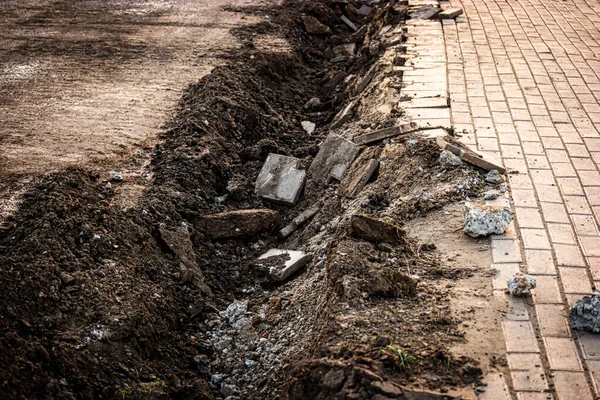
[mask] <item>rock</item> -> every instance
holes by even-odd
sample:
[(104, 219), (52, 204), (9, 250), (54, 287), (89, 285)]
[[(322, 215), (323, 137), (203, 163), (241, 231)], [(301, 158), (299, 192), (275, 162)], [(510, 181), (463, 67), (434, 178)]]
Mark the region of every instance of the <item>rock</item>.
[(530, 290), (536, 287), (536, 281), (534, 277), (530, 275), (523, 274), (519, 272), (514, 274), (514, 276), (507, 281), (507, 286), (509, 291), (512, 295), (519, 296), (530, 294)]
[(299, 169), (301, 165), (301, 160), (296, 158), (271, 153), (267, 158), (255, 183), (255, 193), (259, 196), (274, 201), (290, 205), (294, 205), (298, 200), (304, 186), (306, 179), (306, 171)]
[(438, 16), (441, 19), (453, 19), (463, 14), (463, 10), (460, 8), (449, 8), (439, 13)]
[(340, 127), (347, 122), (353, 117), (354, 113), (354, 109), (358, 104), (356, 100), (349, 103), (346, 107), (339, 111), (333, 119), (330, 125), (331, 129), (336, 129)]
[(230, 238), (270, 231), (280, 223), (280, 215), (277, 211), (266, 209), (251, 209), (249, 210), (241, 210), (203, 216), (195, 219), (196, 228), (203, 234), (212, 239)]
[(304, 106), (305, 109), (310, 109), (308, 110), (319, 108), (322, 104), (319, 98), (315, 97), (313, 98), (311, 98)]
[(124, 180), (122, 174), (118, 172), (115, 172), (111, 174), (111, 181), (116, 182), (121, 182)]
[(331, 177), (340, 181), (345, 173), (356, 157), (360, 149), (357, 145), (339, 136), (330, 134), (322, 145), (320, 150), (308, 169), (309, 173), (314, 180), (319, 183), (326, 183)]
[(343, 369), (332, 369), (326, 373), (323, 379), (321, 384), (325, 387), (331, 390), (338, 390), (341, 385), (344, 381), (346, 377)]
[(358, 11), (360, 15), (367, 16), (371, 13), (373, 8), (365, 4), (363, 4)]
[(489, 190), (484, 193), (484, 200), (494, 200), (500, 197), (501, 195), (501, 193), (497, 190)]
[(410, 18), (413, 19), (428, 19), (432, 18), (438, 14), (442, 11), (439, 7), (437, 7), (430, 5), (425, 5), (410, 14)]
[(376, 40), (372, 40), (369, 45), (369, 52), (371, 56), (376, 56), (380, 54), (381, 48), (381, 42), (380, 42)]
[(389, 396), (398, 397), (402, 396), (403, 392), (400, 387), (389, 381), (372, 381), (370, 385), (382, 393)]
[(442, 167), (443, 168), (448, 170), (457, 168), (463, 164), (460, 158), (454, 154), (447, 150), (443, 150), (440, 154), (439, 158), (439, 162)]
[(408, 155), (413, 156), (417, 153), (420, 141), (417, 139), (411, 139), (406, 142), (406, 151)]
[(326, 35), (331, 34), (330, 28), (323, 24), (317, 19), (311, 16), (302, 16), (302, 18), (306, 31), (311, 34), (322, 35)]
[(379, 163), (378, 157), (379, 157), (383, 149), (376, 147), (364, 151), (361, 155), (353, 164), (340, 185), (341, 186), (340, 193), (349, 198), (355, 198), (362, 190), (378, 167)]
[(600, 292), (596, 291), (590, 296), (586, 296), (576, 302), (570, 310), (569, 313), (569, 319), (573, 329), (588, 331), (595, 333), (600, 333)]
[(308, 121), (302, 121), (301, 124), (302, 128), (309, 134), (311, 134), (315, 131), (316, 127), (316, 124), (312, 122)]
[(358, 29), (355, 24), (346, 17), (347, 16), (342, 15), (341, 18), (344, 23), (353, 31), (356, 32)]
[(344, 44), (337, 46), (334, 47), (333, 50), (334, 53), (339, 56), (353, 56), (355, 53), (356, 47), (356, 43), (346, 43), (348, 44)]
[(226, 384), (222, 384), (221, 387), (221, 394), (226, 397), (235, 395), (237, 391), (237, 387), (234, 385)]
[(367, 144), (383, 140), (392, 137), (411, 132), (417, 130), (417, 126), (414, 122), (403, 123), (403, 124), (385, 128), (380, 129), (370, 132), (359, 135), (353, 138), (353, 142), (360, 145)]
[(279, 234), (280, 238), (285, 239), (298, 229), (298, 228), (304, 224), (317, 214), (320, 209), (319, 204), (306, 210), (292, 220), (292, 222), (282, 229), (280, 230)]
[(247, 312), (247, 301), (242, 301), (234, 300), (227, 308), (225, 311), (220, 312), (220, 317), (227, 319), (228, 324), (235, 329), (239, 329), (246, 324), (249, 320), (246, 316)]
[(506, 230), (513, 219), (513, 213), (511, 209), (507, 207), (497, 207), (481, 205), (476, 203), (466, 202), (464, 209), (465, 224), (463, 229), (465, 233), (473, 237), (486, 236), (493, 234), (503, 234)]
[(487, 173), (485, 177), (485, 181), (492, 184), (498, 184), (503, 183), (503, 180), (500, 174), (497, 170), (492, 170)]
[(383, 219), (377, 218), (363, 214), (360, 215), (356, 214), (350, 218), (350, 233), (356, 237), (370, 242), (381, 243), (402, 243), (405, 235), (405, 230), (397, 225), (390, 219)]
[(268, 269), (271, 278), (276, 281), (284, 281), (305, 265), (312, 260), (312, 254), (308, 254), (300, 251), (277, 249), (271, 249), (259, 257), (256, 263), (260, 266)]

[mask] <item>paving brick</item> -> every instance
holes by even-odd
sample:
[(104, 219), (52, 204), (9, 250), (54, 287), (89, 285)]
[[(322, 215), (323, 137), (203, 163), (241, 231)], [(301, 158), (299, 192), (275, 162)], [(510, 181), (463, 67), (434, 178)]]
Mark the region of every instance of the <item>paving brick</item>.
[(579, 238), (584, 255), (587, 257), (600, 257), (600, 236), (582, 236)]
[(556, 371), (553, 376), (553, 379), (557, 397), (558, 400), (592, 400), (593, 398), (591, 391), (589, 387), (584, 372), (578, 372)]
[(578, 371), (583, 370), (581, 363), (578, 356), (576, 347), (573, 339), (569, 338), (549, 337), (545, 337), (543, 340), (551, 370)]
[(600, 361), (600, 337), (599, 335), (587, 332), (579, 331), (577, 335), (578, 340), (584, 359), (596, 360)]
[(530, 208), (516, 207), (515, 212), (520, 229), (521, 228), (537, 228), (542, 229), (544, 228), (544, 224), (542, 220), (540, 211), (535, 208)]
[(542, 392), (517, 392), (516, 394), (518, 400), (553, 400), (554, 398), (551, 394)]
[(529, 321), (502, 321), (502, 325), (504, 333), (507, 352), (524, 352), (537, 353), (539, 350), (537, 342), (532, 325)]
[(484, 392), (478, 394), (478, 400), (509, 400), (511, 399), (508, 388), (503, 375), (499, 373), (492, 373), (486, 375), (483, 380), (485, 384)]
[(586, 197), (582, 196), (564, 196), (565, 204), (568, 214), (591, 214), (592, 212), (591, 208), (588, 205)]
[(554, 251), (556, 259), (558, 266), (564, 266), (585, 267), (586, 265), (580, 250), (578, 246), (567, 245), (559, 244), (554, 244)]
[(579, 179), (575, 178), (556, 178), (557, 182), (560, 189), (563, 195), (571, 195), (575, 196), (579, 195), (583, 195), (583, 189), (579, 182)]
[(508, 366), (510, 370), (519, 370), (526, 371), (539, 370), (543, 373), (543, 368), (541, 359), (539, 353), (508, 353), (507, 356)]
[(529, 249), (549, 250), (551, 249), (549, 240), (545, 230), (543, 229), (538, 229), (522, 228), (521, 231), (525, 249), (531, 250)]
[(552, 163), (551, 167), (556, 177), (575, 177), (578, 175), (577, 174), (571, 163)]
[[(590, 271), (592, 275), (593, 280), (596, 281), (600, 281), (600, 257), (588, 257), (586, 260), (589, 265)], [(597, 288), (600, 288), (600, 286), (596, 285)]]
[(492, 284), (494, 289), (506, 289), (507, 285), (507, 280), (511, 278), (514, 274), (520, 271), (519, 263), (506, 263), (504, 264), (493, 264), (492, 268), (497, 270), (498, 274), (493, 278)]
[(596, 394), (600, 392), (600, 361), (594, 360), (587, 360), (586, 363), (592, 379), (592, 383), (594, 387)]
[(527, 272), (530, 274), (556, 274), (557, 272), (552, 255), (552, 252), (548, 250), (525, 250), (525, 259), (527, 267)]
[(585, 193), (590, 204), (590, 205), (595, 206), (600, 205), (600, 186), (590, 187), (588, 186), (584, 188)]
[(563, 199), (558, 189), (555, 185), (548, 185), (536, 183), (534, 185), (539, 199), (545, 202), (562, 203)]
[(564, 293), (592, 293), (592, 288), (591, 283), (586, 268), (572, 267), (558, 267), (559, 274), (563, 287)]
[(548, 228), (550, 236), (551, 243), (566, 244), (575, 245), (576, 243), (574, 234), (573, 229), (570, 224), (566, 224), (548, 223)]
[(515, 206), (520, 207), (537, 207), (537, 202), (535, 196), (535, 192), (531, 189), (517, 189), (511, 188), (511, 196), (515, 202)]
[(543, 216), (546, 222), (565, 223), (570, 223), (569, 217), (563, 204), (555, 203), (550, 203), (542, 201), (540, 204), (542, 211)]
[(532, 290), (533, 297), (535, 304), (558, 304), (562, 303), (562, 299), (558, 285), (557, 278), (553, 276), (549, 276), (535, 275), (536, 283), (536, 288)]
[(564, 305), (560, 304), (537, 304), (535, 307), (537, 320), (540, 328), (540, 332), (542, 336), (570, 337), (570, 331), (567, 316)]
[(492, 256), (494, 263), (518, 263), (522, 261), (521, 253), (520, 249), (519, 242), (515, 240), (492, 240)]
[(600, 185), (600, 173), (597, 171), (579, 171), (578, 173), (581, 180), (581, 183), (585, 186), (596, 186)]
[(542, 391), (548, 389), (548, 384), (544, 373), (542, 369), (536, 369), (528, 371), (511, 371), (511, 375), (513, 382), (513, 386), (515, 390), (520, 391)]

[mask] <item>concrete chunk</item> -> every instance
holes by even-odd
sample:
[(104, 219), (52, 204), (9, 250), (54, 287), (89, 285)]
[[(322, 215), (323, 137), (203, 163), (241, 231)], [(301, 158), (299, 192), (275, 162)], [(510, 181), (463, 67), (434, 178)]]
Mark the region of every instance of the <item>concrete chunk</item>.
[(340, 127), (351, 119), (354, 114), (354, 109), (357, 105), (357, 101), (352, 101), (335, 116), (330, 126), (332, 130)]
[(525, 274), (518, 272), (511, 277), (507, 282), (507, 287), (510, 293), (515, 296), (520, 296), (529, 294), (531, 290), (536, 287), (536, 281), (534, 277), (530, 275)]
[(248, 210), (241, 210), (202, 216), (194, 220), (195, 226), (201, 233), (212, 239), (217, 239), (230, 238), (270, 231), (280, 223), (280, 215), (277, 211), (266, 209), (252, 209)]
[(425, 5), (410, 14), (410, 18), (413, 19), (429, 19), (434, 17), (442, 11), (439, 7), (436, 7), (432, 5)]
[(363, 4), (358, 11), (360, 15), (367, 16), (372, 12), (372, 7), (369, 6), (365, 4)]
[(356, 86), (355, 91), (357, 94), (363, 91), (373, 78), (376, 72), (376, 68), (377, 64), (374, 64), (361, 79)]
[(582, 299), (577, 301), (569, 311), (569, 319), (573, 329), (589, 331), (595, 333), (600, 333), (600, 292), (595, 291), (592, 296), (586, 296)]
[(507, 207), (499, 207), (487, 206), (466, 201), (464, 209), (465, 224), (463, 229), (465, 233), (473, 237), (486, 236), (493, 234), (503, 234), (513, 220), (513, 213), (511, 209)]
[(453, 19), (463, 14), (463, 10), (460, 8), (450, 8), (439, 13), (438, 16), (441, 19)]
[(299, 251), (276, 249), (271, 249), (258, 258), (257, 263), (258, 265), (268, 269), (271, 278), (276, 281), (284, 281), (312, 260), (312, 255)]
[(296, 203), (304, 186), (306, 179), (306, 171), (300, 170), (301, 160), (296, 158), (271, 153), (267, 158), (255, 183), (255, 193), (259, 196), (274, 201), (292, 205)]
[(330, 134), (322, 145), (320, 150), (309, 168), (308, 172), (314, 180), (320, 183), (326, 183), (331, 177), (340, 181), (345, 173), (356, 157), (360, 149), (357, 145), (339, 136)]
[(361, 145), (379, 141), (388, 138), (411, 132), (416, 130), (418, 126), (414, 123), (410, 122), (398, 126), (394, 126), (380, 129), (375, 131), (359, 135), (353, 138), (354, 143)]

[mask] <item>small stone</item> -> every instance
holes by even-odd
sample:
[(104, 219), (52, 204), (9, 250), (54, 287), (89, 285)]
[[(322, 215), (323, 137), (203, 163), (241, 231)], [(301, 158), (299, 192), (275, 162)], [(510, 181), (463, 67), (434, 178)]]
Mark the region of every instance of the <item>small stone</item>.
[(306, 31), (311, 34), (322, 35), (326, 35), (331, 34), (330, 28), (323, 24), (317, 19), (311, 16), (303, 16), (302, 18)]
[(440, 154), (439, 158), (439, 162), (442, 167), (447, 170), (455, 169), (463, 164), (460, 158), (447, 150), (443, 150)]
[(341, 19), (353, 32), (357, 31), (358, 29), (355, 24), (351, 21), (345, 16), (342, 15)]
[(116, 172), (111, 175), (111, 181), (117, 182), (121, 182), (123, 181), (123, 177), (121, 173), (117, 172)]
[(512, 278), (507, 281), (507, 286), (510, 293), (515, 296), (520, 296), (529, 294), (531, 290), (536, 287), (536, 281), (534, 277), (530, 275), (527, 275), (519, 272), (514, 274)]
[(485, 177), (485, 181), (491, 184), (498, 184), (503, 183), (503, 180), (500, 174), (497, 170), (492, 170), (487, 173)]
[(569, 319), (573, 329), (588, 331), (595, 333), (600, 333), (600, 291), (596, 291), (590, 296), (586, 296), (582, 299), (577, 301), (569, 311)]
[(311, 134), (315, 131), (316, 127), (316, 124), (312, 122), (308, 121), (302, 121), (301, 124), (302, 128), (309, 134)]
[(473, 237), (486, 236), (493, 234), (503, 234), (513, 220), (513, 213), (511, 209), (507, 207), (499, 207), (487, 206), (466, 201), (464, 209), (465, 224), (463, 229), (465, 233)]
[(501, 195), (501, 193), (497, 190), (489, 190), (484, 193), (484, 200), (494, 200), (500, 197)]
[(310, 109), (308, 110), (315, 109), (321, 106), (322, 104), (319, 98), (315, 97), (313, 98), (311, 98), (304, 106), (305, 109)]
[(369, 6), (365, 4), (363, 4), (359, 9), (358, 11), (360, 15), (367, 16), (372, 12), (372, 7)]

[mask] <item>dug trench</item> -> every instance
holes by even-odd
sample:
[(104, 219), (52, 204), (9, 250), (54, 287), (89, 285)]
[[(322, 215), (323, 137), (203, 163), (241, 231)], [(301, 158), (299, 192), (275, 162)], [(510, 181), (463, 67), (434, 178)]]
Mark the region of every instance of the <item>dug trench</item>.
[[(451, 170), (439, 163), (440, 148), (417, 130), (361, 146), (359, 156), (342, 181), (308, 179), (298, 202), (290, 207), (255, 196), (254, 184), (269, 153), (299, 158), (302, 170), (309, 167), (331, 132), (347, 138), (405, 122), (402, 110), (388, 106), (387, 93), (394, 88), (384, 71), (395, 66), (390, 29), (400, 38), (407, 8), (390, 0), (366, 12), (359, 12), (359, 2), (314, 1), (236, 11), (270, 16), (260, 24), (235, 32), (245, 45), (227, 63), (188, 88), (142, 174), (151, 177), (137, 199), (124, 208), (122, 198), (138, 180), (105, 171), (73, 167), (39, 179), (0, 234), (0, 379), (3, 399), (113, 399), (308, 398), (398, 399), (445, 398), (479, 386), (483, 368), (495, 367), (496, 360), (479, 358), (486, 348), (469, 356), (451, 351), (466, 344), (464, 317), (452, 305), (463, 282), (482, 277), (472, 263), (449, 262), (423, 232), (411, 232), (411, 225), (425, 231), (443, 216), (454, 215), (461, 200), (477, 197), (486, 187), (482, 171), (465, 164)], [(274, 280), (257, 258), (272, 248), (298, 250), (312, 256), (308, 265), (282, 282)], [(380, 164), (361, 191), (348, 197), (349, 177), (356, 175), (363, 161), (376, 158)], [(315, 210), (304, 224), (284, 239), (277, 232), (304, 211)], [(267, 52), (255, 44), (273, 36), (288, 41), (289, 51)], [(319, 19), (321, 34), (311, 34), (306, 15)], [(144, 165), (144, 154), (124, 161), (123, 165)], [(212, 222), (214, 214), (234, 219), (233, 225)], [(301, 121), (315, 122), (317, 128), (311, 135), (302, 128)], [(339, 18), (343, 15), (361, 28), (356, 32)], [(356, 105), (351, 119), (343, 116), (348, 104)], [(353, 49), (347, 54), (336, 54), (340, 46)], [(240, 209), (247, 223), (239, 224)]]

